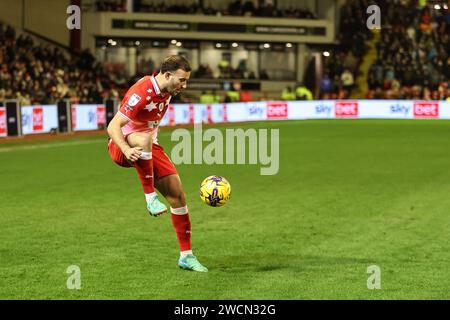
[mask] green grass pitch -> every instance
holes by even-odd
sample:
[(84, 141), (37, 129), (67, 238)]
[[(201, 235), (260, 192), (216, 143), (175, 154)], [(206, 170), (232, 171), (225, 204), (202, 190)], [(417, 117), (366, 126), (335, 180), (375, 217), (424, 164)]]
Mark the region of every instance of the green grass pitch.
[[(211, 270), (207, 274), (182, 271), (177, 266), (178, 246), (169, 215), (154, 219), (146, 212), (143, 194), (135, 170), (119, 168), (110, 161), (106, 148), (106, 135), (74, 138), (68, 141), (0, 143), (0, 299), (450, 299), (450, 121), (329, 120), (325, 121), (284, 121), (244, 124), (241, 128), (280, 128), (280, 170), (276, 176), (261, 176), (259, 165), (177, 165), (187, 194), (193, 230), (192, 239), (194, 253)], [(213, 174), (225, 176), (233, 186), (229, 204), (220, 208), (211, 208), (203, 204), (198, 197), (198, 187), (203, 178)], [(81, 290), (68, 290), (66, 268), (75, 264), (81, 269)], [(381, 271), (381, 289), (369, 291), (367, 267), (377, 265)], [(169, 154), (174, 142), (170, 141), (170, 129), (162, 128), (159, 140)], [(223, 130), (234, 126), (219, 126)]]

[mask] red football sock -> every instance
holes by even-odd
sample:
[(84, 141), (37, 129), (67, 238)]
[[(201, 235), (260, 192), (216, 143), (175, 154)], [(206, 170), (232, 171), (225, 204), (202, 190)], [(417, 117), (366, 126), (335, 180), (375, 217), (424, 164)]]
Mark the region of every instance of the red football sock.
[(147, 152), (143, 152), (140, 159), (135, 162), (135, 167), (137, 171), (143, 187), (145, 194), (149, 194), (155, 191), (154, 187), (153, 166), (153, 161), (151, 153)]
[(175, 229), (179, 243), (180, 251), (184, 251), (191, 250), (191, 245), (190, 241), (191, 235), (191, 225), (188, 212), (187, 206), (180, 208), (171, 208), (172, 216), (171, 214), (172, 219), (172, 223)]

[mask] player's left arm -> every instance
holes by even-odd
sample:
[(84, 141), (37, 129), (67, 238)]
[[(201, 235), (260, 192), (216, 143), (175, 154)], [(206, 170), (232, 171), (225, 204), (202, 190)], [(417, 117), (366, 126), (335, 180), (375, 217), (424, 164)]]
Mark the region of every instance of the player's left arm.
[(130, 120), (126, 118), (118, 111), (107, 127), (107, 131), (110, 137), (113, 141), (120, 149), (127, 159), (133, 162), (137, 161), (141, 154), (142, 148), (138, 147), (132, 147), (128, 144), (123, 135), (121, 128), (129, 122)]

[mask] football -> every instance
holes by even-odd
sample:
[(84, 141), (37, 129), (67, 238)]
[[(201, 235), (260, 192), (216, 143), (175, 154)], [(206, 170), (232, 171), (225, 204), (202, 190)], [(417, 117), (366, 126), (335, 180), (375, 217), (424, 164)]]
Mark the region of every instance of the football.
[(222, 206), (230, 199), (231, 191), (231, 186), (229, 182), (223, 177), (219, 176), (209, 176), (203, 180), (200, 186), (200, 197), (203, 202), (208, 205), (214, 207), (218, 207)]

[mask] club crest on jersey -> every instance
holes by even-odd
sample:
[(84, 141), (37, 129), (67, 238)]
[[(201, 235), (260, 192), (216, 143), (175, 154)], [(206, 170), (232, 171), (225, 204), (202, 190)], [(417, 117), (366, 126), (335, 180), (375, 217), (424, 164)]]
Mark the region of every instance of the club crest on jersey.
[(129, 99), (127, 104), (132, 107), (137, 105), (141, 99), (141, 98), (138, 94), (134, 93)]

